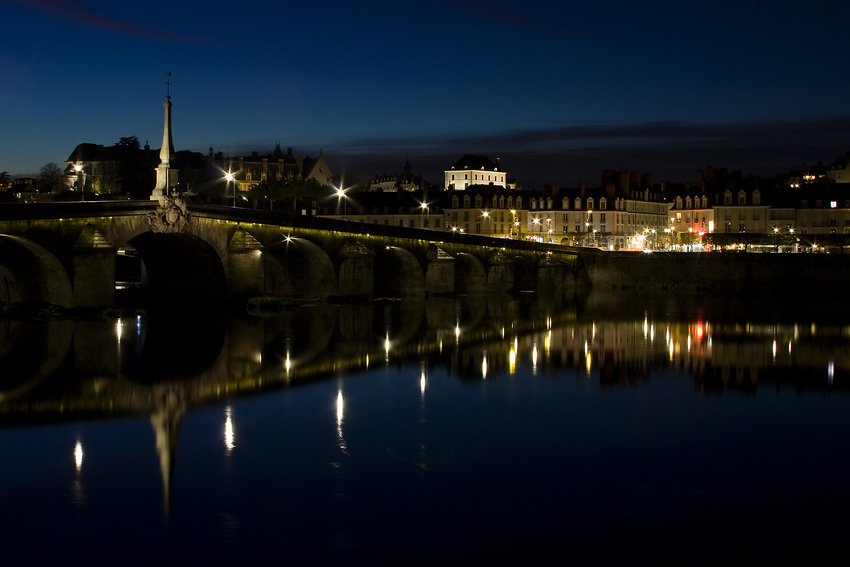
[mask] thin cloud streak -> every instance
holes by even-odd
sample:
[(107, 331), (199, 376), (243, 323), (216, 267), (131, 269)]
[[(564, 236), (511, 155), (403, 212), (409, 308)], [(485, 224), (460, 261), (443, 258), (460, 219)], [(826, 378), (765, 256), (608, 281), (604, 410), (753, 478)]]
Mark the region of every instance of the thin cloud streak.
[(623, 124), (572, 125), (559, 127), (500, 132), (473, 136), (440, 136), (367, 138), (326, 145), (326, 154), (348, 170), (362, 178), (383, 172), (400, 171), (407, 153), (415, 172), (422, 174), (432, 183), (440, 183), (443, 171), (465, 153), (488, 155), (492, 158), (499, 157), (504, 168), (526, 188), (552, 183), (571, 186), (581, 182), (591, 185), (598, 184), (602, 169), (651, 171), (657, 181), (687, 181), (693, 179), (695, 171), (709, 165), (743, 170), (745, 174), (772, 176), (804, 162), (830, 162), (850, 149), (850, 117), (779, 123), (748, 123), (704, 124), (676, 121)]
[(66, 0), (5, 0), (8, 2), (37, 10), (55, 17), (94, 28), (112, 32), (181, 43), (205, 45), (210, 45), (214, 43), (204, 39), (173, 33), (120, 20), (92, 12), (79, 3)]

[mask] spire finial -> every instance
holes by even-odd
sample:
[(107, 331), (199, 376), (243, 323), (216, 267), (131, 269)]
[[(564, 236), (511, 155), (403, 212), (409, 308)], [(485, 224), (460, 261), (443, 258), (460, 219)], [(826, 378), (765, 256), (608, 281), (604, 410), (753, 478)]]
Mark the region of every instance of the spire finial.
[(171, 72), (170, 70), (167, 74), (167, 78), (166, 82), (167, 88), (167, 96), (170, 97), (170, 82)]

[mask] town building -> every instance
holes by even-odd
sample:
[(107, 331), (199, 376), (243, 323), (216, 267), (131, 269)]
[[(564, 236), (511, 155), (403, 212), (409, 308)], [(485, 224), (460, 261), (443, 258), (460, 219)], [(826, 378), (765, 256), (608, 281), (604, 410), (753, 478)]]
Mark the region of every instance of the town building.
[(424, 191), (426, 183), (422, 176), (418, 176), (414, 175), (408, 158), (406, 160), (401, 174), (376, 174), (369, 182), (369, 191), (394, 192), (398, 190), (409, 191)]
[(484, 156), (466, 154), (448, 169), (444, 171), (445, 179), (444, 185), (445, 189), (452, 189), (463, 190), (472, 185), (494, 185), (508, 188), (507, 173), (500, 169), (499, 159), (494, 163)]
[(333, 174), (321, 149), (318, 157), (314, 158), (294, 155), (291, 146), (284, 155), (278, 142), (273, 150), (262, 156), (256, 151), (252, 152), (250, 156), (224, 156), (222, 152), (214, 154), (212, 146), (209, 150), (208, 158), (209, 166), (218, 170), (223, 179), (229, 175), (228, 181), (234, 184), (239, 193), (246, 192), (262, 181), (274, 179), (279, 180), (292, 177), (304, 179), (312, 178), (322, 185), (328, 186), (332, 184)]

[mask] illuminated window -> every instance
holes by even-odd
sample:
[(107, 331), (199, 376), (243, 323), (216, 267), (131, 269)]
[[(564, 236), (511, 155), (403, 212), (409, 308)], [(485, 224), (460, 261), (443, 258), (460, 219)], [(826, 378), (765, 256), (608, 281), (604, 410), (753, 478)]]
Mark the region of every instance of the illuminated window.
[(837, 208), (837, 201), (831, 201), (830, 204), (830, 208)]

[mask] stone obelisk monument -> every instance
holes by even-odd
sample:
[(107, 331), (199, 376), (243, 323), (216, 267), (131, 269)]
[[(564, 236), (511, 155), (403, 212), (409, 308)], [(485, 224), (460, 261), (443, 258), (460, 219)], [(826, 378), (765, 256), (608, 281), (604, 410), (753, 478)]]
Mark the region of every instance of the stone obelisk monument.
[(156, 170), (156, 185), (151, 196), (152, 200), (164, 201), (168, 195), (171, 188), (177, 186), (177, 170), (170, 167), (170, 162), (174, 154), (171, 130), (171, 110), (172, 104), (170, 100), (170, 71), (167, 83), (168, 87), (166, 99), (164, 105), (164, 129), (162, 146), (160, 152), (160, 163)]

